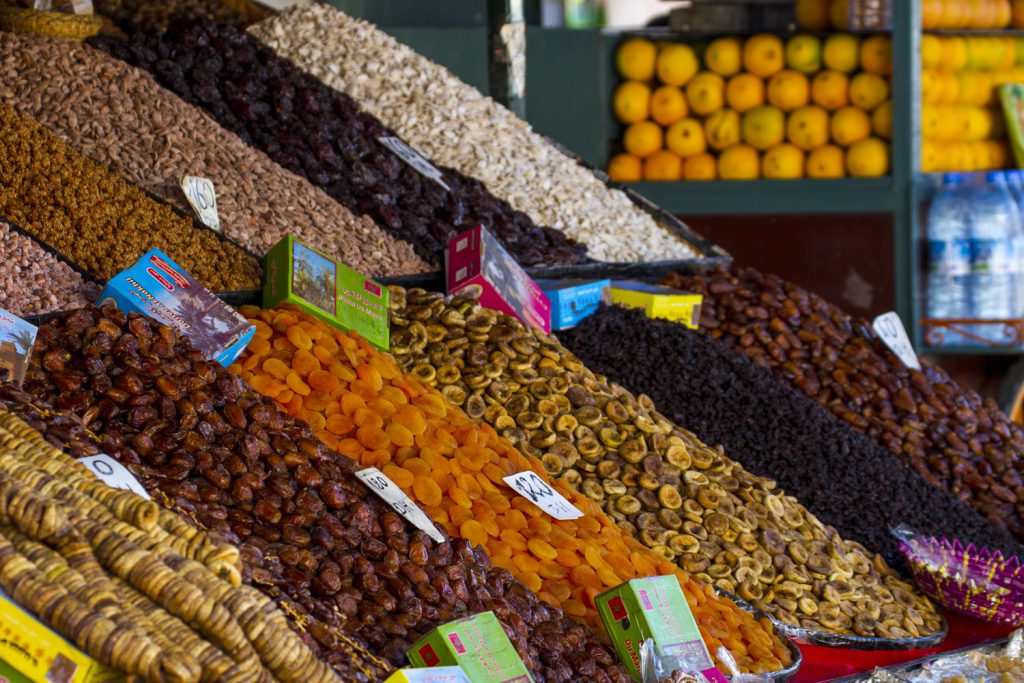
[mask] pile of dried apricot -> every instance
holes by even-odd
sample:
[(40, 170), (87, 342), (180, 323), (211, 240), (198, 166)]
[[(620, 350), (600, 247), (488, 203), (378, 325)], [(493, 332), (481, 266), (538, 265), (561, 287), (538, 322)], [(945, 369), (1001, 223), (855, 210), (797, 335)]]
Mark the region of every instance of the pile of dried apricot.
[[(244, 306), (241, 311), (256, 327), (256, 334), (243, 357), (230, 370), (314, 428), (318, 436), (342, 454), (367, 467), (378, 467), (450, 533), (484, 547), (494, 563), (506, 569), (544, 600), (598, 629), (594, 597), (608, 588), (637, 577), (674, 573), (679, 579), (710, 651), (726, 646), (743, 671), (758, 673), (780, 669), (791, 662), (789, 653), (767, 619), (758, 620), (621, 531), (595, 503), (561, 483), (551, 481), (538, 459), (524, 456), (487, 424), (477, 425), (460, 409), (449, 405), (441, 395), (356, 334), (341, 332), (291, 306), (268, 310)], [(555, 520), (504, 483), (505, 476), (531, 470), (585, 514), (576, 520)]]

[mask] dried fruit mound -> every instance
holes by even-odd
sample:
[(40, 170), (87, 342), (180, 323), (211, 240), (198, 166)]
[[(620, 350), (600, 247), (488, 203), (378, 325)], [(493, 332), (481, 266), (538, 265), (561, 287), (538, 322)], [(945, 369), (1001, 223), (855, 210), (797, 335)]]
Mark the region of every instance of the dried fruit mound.
[(224, 24), (185, 24), (163, 31), (131, 31), (126, 41), (103, 36), (93, 43), (117, 57), (152, 72), (159, 82), (193, 105), (206, 109), (214, 119), (291, 171), (305, 177), (357, 214), (365, 213), (399, 237), (413, 243), (425, 259), (439, 264), (451, 236), (482, 222), (487, 226), (522, 265), (584, 262), (585, 248), (557, 230), (535, 226), (528, 217), (492, 196), (481, 182), (446, 169), (443, 178), (449, 190), (421, 175), (378, 141), (379, 137), (396, 135), (368, 114), (361, 113), (356, 102), (296, 68), (238, 27)]
[(668, 285), (704, 294), (701, 329), (773, 371), (856, 429), (871, 437), (931, 482), (978, 510), (993, 524), (1009, 529), (1018, 539), (1024, 539), (1024, 428), (1011, 422), (991, 400), (984, 400), (975, 392), (956, 383), (944, 370), (922, 360), (922, 372), (907, 368), (876, 336), (867, 321), (851, 316), (820, 297), (778, 277), (745, 268), (733, 274), (720, 271), (704, 276), (671, 276)]
[(20, 316), (27, 316), (76, 307), (89, 303), (97, 298), (101, 290), (98, 284), (85, 280), (81, 274), (56, 257), (35, 240), (10, 228), (6, 222), (0, 220), (0, 308)]
[(493, 194), (531, 217), (539, 225), (549, 225), (586, 244), (588, 256), (598, 260), (620, 262), (694, 258), (695, 250), (637, 206), (622, 191), (608, 187), (595, 175), (503, 106), (458, 79), (451, 72), (400, 43), (368, 22), (357, 20), (325, 4), (293, 8), (250, 27), (249, 31), (286, 59), (355, 99), (361, 106), (430, 159), (484, 182)]
[(205, 681), (326, 683), (339, 680), (288, 627), (285, 615), (256, 590), (240, 586), (239, 551), (189, 526), (182, 518), (133, 493), (109, 488), (80, 464), (46, 442), (41, 434), (0, 406), (0, 587), (16, 602), (101, 663), (139, 680), (192, 682)]
[[(1024, 557), (1024, 551), (1007, 531), (989, 524), (984, 518), (943, 491), (934, 488), (872, 441), (813, 403), (769, 371), (714, 340), (670, 321), (648, 319), (641, 311), (608, 306), (561, 337), (566, 345), (597, 371), (631, 389), (649, 394), (670, 417), (690, 427), (700, 439), (725, 446), (726, 451), (756, 472), (770, 473), (782, 486), (840, 532), (883, 554), (891, 562), (899, 562), (898, 543), (887, 529), (903, 522), (921, 533), (939, 536), (946, 535)], [(614, 343), (615, 339), (631, 339), (628, 350)]]
[(296, 416), (312, 424), (314, 433), (363, 466), (376, 466), (407, 492), (434, 520), (452, 534), (484, 547), (495, 565), (505, 567), (545, 601), (599, 629), (593, 598), (599, 593), (634, 577), (673, 573), (678, 576), (711, 651), (725, 644), (744, 670), (759, 672), (778, 669), (790, 659), (784, 645), (774, 636), (769, 621), (759, 622), (727, 600), (715, 597), (711, 586), (697, 581), (623, 532), (592, 502), (558, 482), (551, 485), (586, 514), (574, 521), (557, 521), (512, 491), (502, 478), (528, 469), (547, 479), (539, 460), (523, 456), (488, 425), (478, 426), (459, 409), (447, 405), (441, 394), (410, 374), (404, 373), (387, 354), (377, 351), (356, 334), (343, 334), (298, 310), (286, 307), (268, 311), (246, 306), (242, 311), (257, 327), (256, 336), (242, 360), (231, 369)]
[(170, 207), (157, 202), (113, 172), (71, 149), (37, 122), (0, 103), (0, 216), (12, 221), (95, 276), (105, 281), (133, 263), (149, 249), (157, 246), (211, 289), (221, 291), (260, 287), (262, 266), (256, 259), (209, 231), (198, 228), (191, 221), (175, 213)]
[(251, 20), (248, 14), (234, 8), (245, 4), (241, 2), (223, 2), (219, 0), (97, 0), (95, 4), (97, 12), (112, 19), (118, 26), (128, 29), (135, 26), (139, 26), (151, 29), (165, 29), (176, 21), (196, 19), (237, 23), (243, 24)]
[(541, 601), (504, 569), (492, 566), (482, 550), (461, 539), (439, 544), (409, 525), (352, 476), (358, 464), (329, 450), (302, 422), (283, 413), (277, 406), (216, 364), (207, 361), (173, 330), (143, 317), (91, 307), (68, 313), (41, 326), (26, 385), (27, 391), (75, 413), (100, 440), (99, 448), (124, 463), (157, 498), (240, 547), (244, 579), (280, 602), (319, 648), (321, 656), (343, 673), (349, 659), (346, 633), (358, 637), (374, 652), (397, 664), (415, 639), (437, 625), (481, 611), (494, 610), (536, 681), (568, 682), (584, 679), (625, 683), (629, 677), (592, 632)]
[(392, 287), (392, 351), (401, 366), (440, 391), (450, 403), (463, 406), (471, 417), (491, 425), (521, 450), (540, 459), (548, 473), (592, 499), (630, 535), (703, 580), (740, 597), (786, 623), (816, 631), (888, 638), (928, 635), (938, 631), (942, 622), (931, 603), (876, 555), (842, 538), (769, 480), (758, 477), (658, 414), (649, 397), (638, 397), (594, 374), (554, 337), (524, 327), (513, 318), (480, 306), (475, 299)]
[(278, 166), (266, 156), (154, 81), (152, 76), (104, 53), (64, 40), (33, 35), (0, 34), (0, 99), (24, 114), (35, 118), (70, 146), (187, 212), (192, 212), (178, 183), (184, 175), (202, 176), (214, 181), (223, 234), (259, 254), (265, 253), (286, 235), (290, 233), (365, 273), (375, 276), (421, 273), (431, 269), (410, 246), (382, 230), (367, 216), (357, 217), (306, 180)]

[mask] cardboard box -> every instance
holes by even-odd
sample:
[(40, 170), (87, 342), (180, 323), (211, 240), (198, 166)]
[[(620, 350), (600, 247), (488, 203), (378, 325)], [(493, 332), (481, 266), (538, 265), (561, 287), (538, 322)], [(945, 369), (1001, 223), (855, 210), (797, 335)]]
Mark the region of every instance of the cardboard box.
[(611, 280), (598, 280), (573, 279), (569, 280), (545, 280), (537, 280), (538, 285), (551, 302), (551, 329), (560, 330), (571, 328), (596, 311), (601, 303), (611, 303)]
[(444, 667), (409, 669), (403, 669), (396, 672), (386, 679), (384, 683), (471, 683), (459, 666), (442, 666)]
[(471, 683), (532, 683), (532, 678), (493, 612), (489, 611), (451, 622), (435, 629), (420, 639), (406, 653), (415, 667), (459, 666)]
[(389, 289), (371, 279), (288, 235), (266, 254), (265, 264), (264, 307), (270, 308), (284, 302), (291, 303), (331, 325), (347, 331), (354, 330), (373, 344), (386, 351), (390, 348), (389, 327)]
[(0, 309), (0, 382), (10, 382), (20, 387), (26, 373), (37, 332), (37, 327), (6, 311)]
[(52, 683), (109, 683), (125, 681), (124, 674), (106, 667), (80, 651), (76, 647), (38, 620), (4, 593), (0, 591), (0, 658), (30, 680)]
[(32, 683), (32, 681), (6, 662), (0, 659), (0, 683)]
[(666, 287), (635, 281), (625, 281), (613, 281), (611, 289), (611, 296), (614, 303), (629, 307), (642, 308), (648, 317), (666, 319), (682, 323), (691, 329), (698, 329), (703, 295), (684, 292)]
[(446, 274), (448, 293), (474, 293), (483, 306), (515, 317), (528, 327), (540, 329), (547, 333), (551, 331), (551, 302), (541, 289), (493, 236), (482, 225), (478, 225), (451, 239), (446, 250)]
[(157, 249), (152, 249), (141, 257), (135, 264), (113, 277), (107, 284), (100, 297), (100, 304), (113, 303), (122, 311), (144, 314), (163, 324), (176, 328), (190, 340), (191, 344), (207, 358), (227, 367), (241, 355), (254, 335), (255, 327), (236, 311), (206, 288), (169, 257)]
[(726, 681), (720, 671), (716, 668), (704, 643), (677, 578), (670, 575), (630, 580), (597, 596), (595, 602), (605, 628), (623, 664), (636, 681), (642, 680), (640, 657), (640, 644), (648, 638), (653, 638), (660, 651), (687, 664), (690, 671), (699, 670), (711, 681)]

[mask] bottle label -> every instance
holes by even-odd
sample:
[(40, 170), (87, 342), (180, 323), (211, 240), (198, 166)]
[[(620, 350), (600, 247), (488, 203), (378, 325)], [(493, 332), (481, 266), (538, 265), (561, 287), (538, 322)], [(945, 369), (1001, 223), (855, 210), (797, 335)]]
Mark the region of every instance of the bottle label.
[(971, 244), (969, 240), (963, 239), (955, 239), (951, 240), (928, 240), (928, 253), (929, 271), (949, 276), (967, 275), (970, 271), (972, 258)]
[(1012, 272), (1012, 265), (1011, 250), (1007, 241), (1000, 239), (971, 239), (971, 271), (977, 273), (1004, 274)]

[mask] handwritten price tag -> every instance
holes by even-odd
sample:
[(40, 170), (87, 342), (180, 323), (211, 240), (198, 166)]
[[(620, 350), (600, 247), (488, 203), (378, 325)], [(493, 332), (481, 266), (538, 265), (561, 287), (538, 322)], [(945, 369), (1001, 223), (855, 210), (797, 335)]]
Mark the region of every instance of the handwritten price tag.
[(382, 136), (377, 138), (379, 142), (393, 152), (408, 165), (425, 177), (433, 181), (447, 191), (451, 188), (444, 183), (442, 172), (398, 137)]
[(582, 512), (556, 491), (534, 472), (530, 471), (525, 471), (504, 478), (504, 481), (521, 495), (553, 517), (560, 520), (572, 520), (583, 516)]
[(113, 458), (104, 454), (81, 458), (77, 461), (84, 465), (108, 486), (112, 488), (131, 491), (145, 498), (151, 499), (145, 489), (126, 468)]
[(207, 178), (185, 175), (180, 182), (183, 192), (196, 214), (203, 223), (217, 232), (222, 231), (218, 212), (214, 184)]
[(919, 361), (900, 318), (895, 312), (888, 312), (875, 318), (873, 322), (873, 328), (882, 340), (901, 360), (907, 366), (919, 370), (921, 366)]
[(392, 481), (377, 468), (368, 468), (355, 473), (357, 477), (396, 512), (401, 515), (437, 542), (445, 542), (445, 537), (436, 527), (431, 519)]

